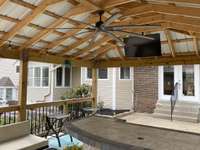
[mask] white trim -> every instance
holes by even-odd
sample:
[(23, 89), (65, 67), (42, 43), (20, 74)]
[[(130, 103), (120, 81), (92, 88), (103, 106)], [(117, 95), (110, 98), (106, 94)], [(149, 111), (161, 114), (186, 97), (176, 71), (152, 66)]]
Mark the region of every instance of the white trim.
[(132, 92), (131, 91), (132, 95), (131, 93), (132, 96), (132, 100), (131, 98), (132, 104), (132, 109), (133, 111), (135, 107), (134, 104), (134, 95), (135, 91), (134, 86), (134, 67), (129, 68), (131, 69), (131, 77), (130, 75), (131, 79), (132, 83), (131, 82), (132, 86), (131, 85), (132, 90), (131, 88)]
[[(177, 81), (180, 84), (178, 92), (178, 100), (181, 101), (198, 102), (200, 102), (200, 94), (199, 96), (200, 88), (199, 86), (200, 82), (200, 72), (199, 65), (194, 65), (194, 78), (195, 96), (184, 96), (182, 90), (183, 92), (183, 87), (182, 70), (182, 65), (175, 65), (174, 68), (174, 85)], [(164, 95), (163, 85), (164, 87), (163, 78), (163, 66), (159, 66), (158, 73), (158, 88), (159, 100), (169, 101), (171, 96), (169, 95)]]
[(113, 74), (112, 72), (113, 76), (112, 87), (112, 109), (115, 110), (116, 110), (116, 68), (112, 68), (113, 70)]

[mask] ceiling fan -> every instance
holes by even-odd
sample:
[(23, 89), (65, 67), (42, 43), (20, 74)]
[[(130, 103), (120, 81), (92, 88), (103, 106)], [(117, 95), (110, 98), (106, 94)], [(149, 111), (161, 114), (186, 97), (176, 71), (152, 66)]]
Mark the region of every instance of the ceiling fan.
[(90, 45), (95, 42), (99, 34), (103, 33), (109, 36), (118, 43), (121, 45), (119, 46), (124, 46), (124, 42), (121, 38), (114, 34), (117, 32), (129, 34), (129, 36), (132, 36), (140, 38), (144, 38), (149, 40), (153, 40), (153, 38), (144, 35), (131, 32), (127, 31), (127, 29), (142, 28), (157, 28), (161, 26), (153, 25), (122, 25), (114, 26), (110, 25), (112, 22), (118, 19), (122, 16), (120, 13), (116, 13), (111, 16), (104, 21), (102, 20), (102, 16), (104, 13), (104, 11), (103, 10), (99, 10), (98, 13), (99, 17), (99, 21), (97, 21), (94, 25), (82, 21), (74, 20), (72, 20), (81, 24), (84, 24), (88, 26), (87, 28), (78, 28), (74, 27), (68, 28), (53, 28), (56, 29), (83, 29), (85, 30), (74, 35), (78, 35), (93, 32), (93, 34), (89, 43), (89, 45)]

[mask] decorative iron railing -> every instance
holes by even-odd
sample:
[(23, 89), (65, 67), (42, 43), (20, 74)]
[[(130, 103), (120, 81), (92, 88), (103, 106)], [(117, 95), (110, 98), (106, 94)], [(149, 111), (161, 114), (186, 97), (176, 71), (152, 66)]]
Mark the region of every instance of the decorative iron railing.
[[(92, 103), (94, 99), (90, 97), (86, 98), (81, 98), (66, 100), (62, 100), (50, 102), (42, 102), (31, 104), (27, 104), (26, 107), (26, 112), (27, 120), (30, 120), (31, 128), (31, 132), (32, 134), (41, 135), (45, 134), (46, 130), (46, 116), (51, 114), (66, 113), (77, 114), (71, 119), (77, 119), (75, 118), (79, 116), (80, 111), (83, 107), (87, 107), (92, 106)], [(20, 106), (16, 105), (14, 106), (0, 107), (0, 125), (4, 125), (14, 123), (18, 121)], [(55, 126), (59, 126), (56, 123)]]
[(174, 110), (178, 97), (178, 88), (179, 84), (180, 83), (176, 82), (172, 91), (171, 98), (170, 97), (171, 105), (171, 122), (173, 119), (173, 114)]

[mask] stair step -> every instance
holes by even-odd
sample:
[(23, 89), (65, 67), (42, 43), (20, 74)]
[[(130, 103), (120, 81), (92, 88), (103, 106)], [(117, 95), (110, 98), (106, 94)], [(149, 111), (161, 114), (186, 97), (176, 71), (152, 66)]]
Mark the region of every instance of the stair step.
[[(193, 117), (197, 117), (198, 116), (198, 112), (192, 112), (182, 111), (174, 110), (173, 114), (176, 115), (184, 116)], [(161, 109), (157, 109), (153, 112), (158, 113), (171, 115), (171, 110)]]
[[(175, 105), (175, 110), (179, 111), (190, 112), (198, 113), (199, 111), (199, 107), (195, 106), (185, 106)], [(156, 109), (171, 110), (171, 105), (165, 105), (157, 104), (156, 107)]]
[[(177, 115), (173, 115), (173, 120), (181, 121), (190, 122), (197, 123), (198, 121), (197, 117), (193, 117), (183, 116)], [(171, 118), (171, 116), (167, 114), (158, 113), (154, 113), (153, 115), (155, 118), (166, 119), (170, 120)]]

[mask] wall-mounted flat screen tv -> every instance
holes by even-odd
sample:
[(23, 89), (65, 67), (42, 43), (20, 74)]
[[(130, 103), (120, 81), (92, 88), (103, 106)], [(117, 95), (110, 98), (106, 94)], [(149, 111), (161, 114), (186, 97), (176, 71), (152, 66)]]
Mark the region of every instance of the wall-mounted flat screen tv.
[(153, 38), (153, 39), (142, 38), (136, 37), (132, 37), (124, 38), (125, 46), (124, 45), (125, 55), (127, 57), (146, 57), (157, 56), (161, 56), (161, 47), (160, 34), (156, 34), (145, 35)]

